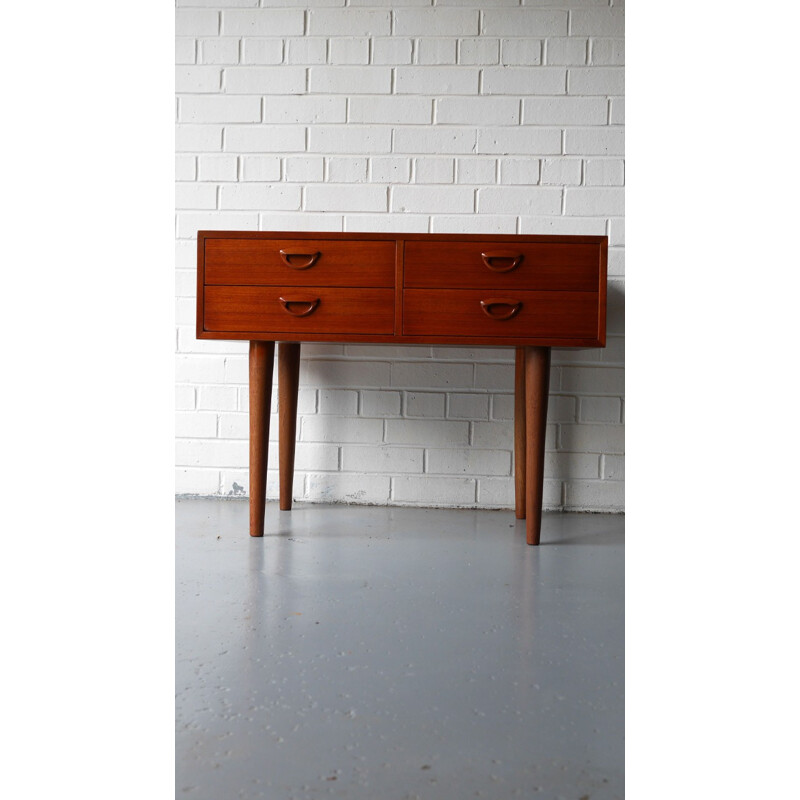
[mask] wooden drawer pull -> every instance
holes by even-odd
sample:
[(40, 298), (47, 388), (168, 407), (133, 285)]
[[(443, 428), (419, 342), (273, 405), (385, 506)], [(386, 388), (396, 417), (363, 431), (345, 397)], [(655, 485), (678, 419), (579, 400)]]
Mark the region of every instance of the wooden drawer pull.
[[(480, 301), (481, 307), (485, 314), (495, 320), (501, 321), (510, 319), (518, 313), (522, 306), (522, 302), (513, 299), (497, 298), (492, 298)], [(491, 311), (494, 306), (506, 306), (506, 311)]]
[[(295, 250), (281, 249), (279, 253), (284, 263), (291, 268), (296, 269), (307, 269), (314, 265), (320, 256), (321, 252), (307, 252)], [(294, 264), (292, 259), (299, 259)]]
[[(513, 251), (500, 250), (481, 253), (481, 256), (486, 266), (491, 270), (497, 272), (509, 272), (519, 266), (523, 259), (523, 254)], [(496, 264), (493, 262), (501, 262)]]
[[(319, 306), (320, 298), (288, 298), (280, 297), (278, 301), (282, 304), (285, 311), (294, 316), (300, 317), (309, 315)], [(294, 310), (290, 307), (295, 305), (306, 306), (306, 308)]]

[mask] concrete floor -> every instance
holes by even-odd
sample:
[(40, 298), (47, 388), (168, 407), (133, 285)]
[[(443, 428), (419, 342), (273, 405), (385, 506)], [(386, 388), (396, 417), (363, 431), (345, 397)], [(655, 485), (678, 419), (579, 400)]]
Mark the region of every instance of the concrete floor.
[(343, 798), (359, 800), (446, 800), (520, 798), (599, 800), (624, 797), (623, 762), (623, 542), (624, 516), (546, 513), (540, 548), (525, 545), (524, 522), (515, 523), (513, 512), (307, 505), (282, 513), (274, 502), (267, 505), (267, 534), (262, 540), (249, 538), (247, 500), (178, 499), (176, 509), (177, 689), (176, 796), (197, 800)]

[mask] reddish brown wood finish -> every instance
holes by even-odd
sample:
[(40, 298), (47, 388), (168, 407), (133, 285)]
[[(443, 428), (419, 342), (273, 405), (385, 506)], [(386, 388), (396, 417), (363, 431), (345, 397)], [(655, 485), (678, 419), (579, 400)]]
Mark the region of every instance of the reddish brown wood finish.
[(205, 238), (205, 280), (206, 284), (239, 285), (345, 286), (394, 287), (395, 241), (325, 240), (250, 239)]
[(404, 256), (405, 242), (401, 240), (396, 243), (395, 280), (395, 317), (394, 336), (402, 336), (403, 295)]
[[(413, 335), (447, 335), (456, 339), (468, 332), (489, 338), (497, 336), (525, 338), (551, 335), (566, 340), (597, 335), (597, 293), (583, 292), (548, 292), (510, 291), (500, 298), (484, 290), (407, 289), (404, 294), (403, 333)], [(485, 313), (480, 303), (497, 303), (502, 301), (493, 312)], [(505, 313), (519, 303), (519, 310), (510, 317)]]
[(300, 341), (516, 346), (515, 389), (515, 514), (525, 519), (528, 544), (538, 544), (540, 538), (550, 347), (604, 347), (606, 334), (607, 237), (588, 236), (408, 234), (200, 231), (198, 235), (197, 334), (198, 339), (250, 339), (250, 404), (251, 536), (263, 536), (274, 342), (280, 340), (279, 356), (281, 509), (291, 508)]
[(212, 340), (250, 340), (277, 341), (292, 339), (303, 342), (391, 344), (443, 345), (464, 346), (517, 346), (521, 345), (584, 348), (593, 348), (601, 346), (595, 333), (591, 337), (569, 338), (550, 336), (525, 337), (516, 335), (494, 337), (467, 335), (457, 338), (451, 335), (420, 335), (345, 333), (302, 333), (295, 331), (276, 331), (267, 329), (247, 331), (205, 331), (196, 338)]
[(318, 260), (321, 254), (320, 250), (315, 250), (313, 245), (297, 249), (292, 248), (282, 249), (278, 251), (281, 259), (285, 265), (293, 269), (307, 269), (313, 266)]
[(524, 519), (526, 515), (526, 437), (525, 347), (516, 347), (515, 352), (515, 395), (514, 418), (514, 449), (515, 471), (515, 513), (517, 519)]
[[(251, 332), (266, 330), (274, 331), (281, 338), (293, 339), (305, 333), (340, 335), (344, 333), (363, 333), (392, 334), (394, 327), (394, 293), (392, 289), (307, 287), (299, 291), (280, 287), (242, 286), (207, 286), (205, 292), (205, 325), (207, 330)], [(303, 314), (312, 303), (315, 307), (308, 313)]]
[(516, 296), (505, 298), (489, 298), (480, 301), (481, 310), (491, 319), (498, 321), (509, 319), (517, 314), (520, 310), (522, 306), (522, 302)]
[(290, 510), (292, 506), (292, 496), (296, 435), (297, 406), (300, 358), (300, 343), (292, 342), (280, 342), (278, 346), (278, 394), (280, 505), (280, 510)]
[(254, 537), (263, 536), (266, 493), (267, 466), (272, 383), (275, 344), (271, 342), (251, 341), (249, 351), (249, 413), (250, 435), (249, 457), (250, 475), (250, 535)]
[(511, 239), (501, 243), (496, 241), (410, 242), (406, 245), (405, 266), (405, 286), (419, 288), (488, 288), (497, 291), (510, 287), (538, 291), (583, 291), (596, 292), (600, 250), (598, 244), (534, 244), (516, 243)]
[(285, 311), (290, 314), (298, 317), (307, 316), (315, 311), (321, 299), (313, 294), (302, 295), (297, 295), (293, 293), (286, 292), (280, 295), (278, 299)]
[(599, 290), (598, 288), (599, 300), (598, 328), (597, 337), (597, 346), (601, 347), (605, 347), (606, 343), (606, 325), (607, 303), (607, 246), (601, 247), (600, 258), (600, 268), (598, 278)]
[(526, 537), (528, 545), (538, 545), (540, 540), (542, 503), (543, 499), (544, 460), (551, 352), (549, 347), (525, 347), (525, 396), (527, 441), (526, 446)]
[(518, 248), (513, 250), (488, 250), (485, 252), (481, 252), (481, 257), (486, 267), (492, 271), (500, 273), (505, 272), (509, 272), (519, 267), (525, 257), (519, 248)]
[[(593, 347), (604, 346), (607, 237), (587, 236), (326, 233), (308, 232), (199, 231), (198, 240), (197, 338), (204, 339), (237, 339), (432, 344)], [(506, 296), (509, 292), (545, 290), (573, 295), (580, 287), (590, 288), (597, 302), (591, 332), (585, 318), (580, 323), (585, 335), (535, 325), (523, 331), (518, 322), (513, 328), (476, 330), (467, 317), (456, 334), (451, 328), (439, 334), (427, 328), (423, 334), (403, 330), (410, 285), (416, 282), (440, 289), (484, 288), (493, 296)], [(328, 286), (349, 287), (358, 294), (378, 283), (394, 293), (392, 327), (383, 322), (362, 327), (352, 325), (353, 313), (341, 324), (332, 322), (319, 329), (314, 325), (274, 326), (274, 319), (251, 304), (246, 325), (239, 314), (219, 316), (215, 321), (212, 314), (225, 311), (213, 289), (270, 285), (286, 289), (317, 289)], [(548, 303), (558, 314), (559, 296), (548, 294)], [(262, 261), (261, 254), (268, 252), (273, 261)], [(319, 316), (316, 312), (308, 314), (309, 322)], [(210, 291), (211, 315), (205, 292)], [(330, 269), (335, 254), (337, 269)], [(517, 253), (523, 257), (515, 267)], [(451, 254), (442, 264), (443, 253)], [(577, 298), (565, 299), (573, 305)], [(287, 256), (293, 267), (285, 263)]]

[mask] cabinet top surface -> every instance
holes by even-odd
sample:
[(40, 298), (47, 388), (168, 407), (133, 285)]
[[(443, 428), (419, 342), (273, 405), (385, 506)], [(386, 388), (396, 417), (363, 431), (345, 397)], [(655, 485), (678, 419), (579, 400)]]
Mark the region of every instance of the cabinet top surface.
[(283, 238), (292, 239), (338, 239), (381, 240), (392, 241), (399, 240), (412, 241), (416, 240), (435, 241), (505, 241), (510, 240), (522, 242), (579, 243), (607, 244), (608, 236), (595, 236), (573, 235), (473, 233), (465, 234), (451, 233), (342, 232), (316, 231), (251, 231), (229, 230), (199, 230), (197, 234), (198, 240), (208, 238), (240, 238), (263, 239)]

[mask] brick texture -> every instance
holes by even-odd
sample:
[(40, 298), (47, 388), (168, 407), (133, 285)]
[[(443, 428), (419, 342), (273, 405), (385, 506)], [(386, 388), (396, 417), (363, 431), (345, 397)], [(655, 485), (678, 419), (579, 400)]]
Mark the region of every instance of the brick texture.
[[(609, 336), (606, 350), (554, 350), (546, 446), (545, 508), (618, 512), (624, 508), (624, 4), (610, 0), (464, 3), (435, 0), (340, 0), (302, 4), (296, 0), (180, 2), (176, 14), (176, 491), (181, 494), (226, 495), (247, 492), (247, 344), (239, 342), (198, 342), (194, 336), (194, 242), (198, 229), (606, 234), (610, 237)], [(304, 501), (513, 508), (513, 351), (502, 348), (378, 347), (316, 344), (303, 346), (295, 496)], [(277, 497), (276, 427), (271, 437), (268, 497)]]

